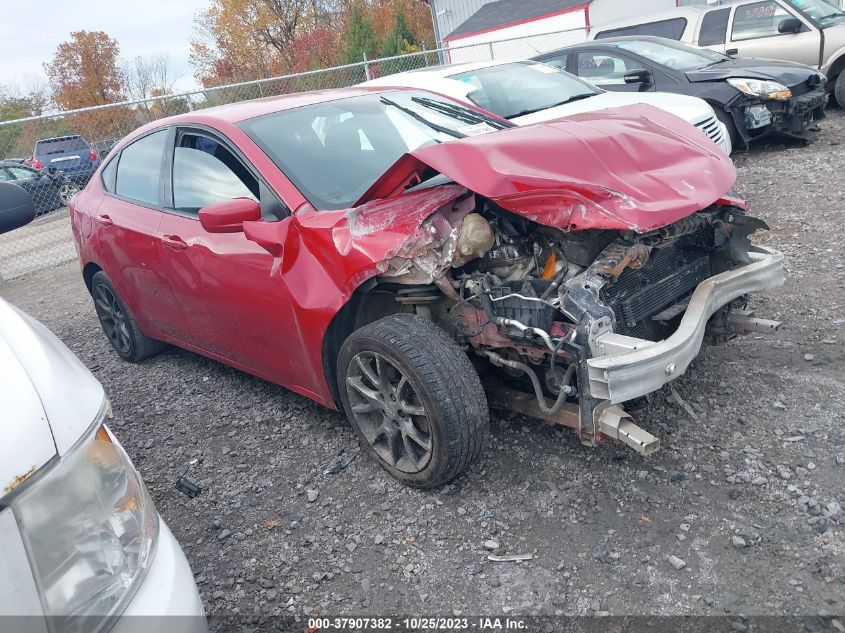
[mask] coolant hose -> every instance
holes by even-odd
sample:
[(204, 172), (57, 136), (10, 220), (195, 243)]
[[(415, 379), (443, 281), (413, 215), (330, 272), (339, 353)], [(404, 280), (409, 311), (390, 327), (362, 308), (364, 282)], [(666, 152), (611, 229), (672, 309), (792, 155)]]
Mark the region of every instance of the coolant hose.
[(551, 408), (547, 406), (545, 397), (539, 379), (533, 369), (526, 364), (518, 361), (507, 359), (494, 352), (488, 350), (483, 352), (495, 365), (506, 366), (523, 372), (530, 378), (541, 410), (545, 415), (556, 415), (561, 409), (571, 391), (568, 389), (569, 383), (575, 370), (575, 363), (570, 364), (565, 373), (558, 396)]

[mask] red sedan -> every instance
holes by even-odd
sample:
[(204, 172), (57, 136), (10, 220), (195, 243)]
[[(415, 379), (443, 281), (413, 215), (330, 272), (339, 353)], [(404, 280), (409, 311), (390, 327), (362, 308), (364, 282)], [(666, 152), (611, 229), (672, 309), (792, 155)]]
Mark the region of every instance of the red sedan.
[(743, 203), (723, 196), (736, 179), (732, 163), (710, 140), (680, 119), (646, 106), (586, 114), (535, 126), (513, 128), (506, 121), (431, 93), (409, 90), (348, 89), (244, 102), (155, 121), (123, 139), (72, 205), (72, 222), (85, 280), (104, 331), (116, 351), (128, 361), (140, 361), (170, 343), (219, 360), (345, 412), (362, 444), (394, 477), (420, 488), (439, 485), (462, 473), (480, 453), (488, 425), (488, 402), (573, 427), (587, 445), (609, 435), (646, 454), (657, 448), (658, 440), (632, 422), (622, 405), (681, 375), (700, 349), (705, 329), (723, 335), (755, 325), (743, 308), (746, 294), (781, 282), (781, 255), (749, 247), (748, 234), (765, 225), (746, 215)]

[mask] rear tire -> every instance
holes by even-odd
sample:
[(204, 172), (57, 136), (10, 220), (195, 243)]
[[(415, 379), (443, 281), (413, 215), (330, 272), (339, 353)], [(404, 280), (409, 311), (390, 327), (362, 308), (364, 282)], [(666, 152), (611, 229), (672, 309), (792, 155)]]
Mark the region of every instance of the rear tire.
[(104, 332), (113, 348), (121, 357), (130, 362), (139, 362), (161, 351), (167, 344), (147, 337), (141, 330), (134, 316), (119, 296), (105, 273), (101, 271), (92, 276), (91, 287), (91, 292), (97, 314)]
[(369, 324), (352, 333), (342, 345), (337, 362), (338, 385), (343, 407), (362, 446), (393, 477), (412, 487), (431, 488), (444, 484), (463, 473), (480, 454), (489, 428), (489, 413), (485, 393), (477, 373), (466, 354), (444, 331), (428, 320), (409, 314), (395, 314)]
[(66, 181), (59, 186), (58, 191), (58, 197), (60, 202), (60, 206), (68, 206), (72, 197), (79, 192), (79, 188), (76, 184), (69, 181)]

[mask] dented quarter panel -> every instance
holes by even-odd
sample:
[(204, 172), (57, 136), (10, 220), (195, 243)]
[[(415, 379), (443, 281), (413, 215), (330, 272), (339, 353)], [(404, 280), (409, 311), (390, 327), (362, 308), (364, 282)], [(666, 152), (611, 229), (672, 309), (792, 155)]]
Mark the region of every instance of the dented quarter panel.
[[(474, 192), (495, 200), (504, 208), (545, 225), (576, 230), (595, 228), (646, 231), (663, 226), (710, 205), (733, 186), (737, 177), (732, 162), (705, 135), (686, 122), (666, 112), (645, 104), (576, 115), (554, 122), (512, 129), (422, 148), (403, 156), (362, 198), (360, 202), (398, 194), (396, 189), (428, 166)], [(596, 204), (578, 205), (585, 200)]]

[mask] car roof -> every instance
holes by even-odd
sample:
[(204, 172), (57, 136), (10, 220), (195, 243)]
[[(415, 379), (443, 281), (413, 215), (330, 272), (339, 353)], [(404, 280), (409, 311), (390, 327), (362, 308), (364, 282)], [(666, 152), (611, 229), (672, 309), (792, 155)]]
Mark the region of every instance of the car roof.
[[(689, 45), (687, 43), (662, 37), (642, 35), (632, 35), (630, 36), (622, 36), (598, 39), (579, 43), (564, 47), (551, 53), (563, 51), (587, 48), (592, 48), (606, 46), (615, 48), (617, 44), (625, 42), (638, 41), (643, 41), (657, 43), (662, 43), (669, 42), (675, 44)], [(540, 59), (549, 54), (543, 54), (536, 59)]]
[(676, 17), (695, 16), (721, 6), (716, 4), (708, 4), (706, 5), (694, 5), (678, 7), (628, 18), (600, 24), (594, 26), (595, 32), (600, 32), (620, 26), (641, 24), (670, 19)]
[(404, 89), (395, 88), (356, 86), (354, 87), (295, 93), (232, 103), (194, 111), (157, 120), (155, 124), (177, 124), (183, 121), (190, 122), (196, 120), (198, 116), (204, 118), (233, 124), (265, 115), (284, 111), (306, 106), (374, 93)]
[(597, 34), (610, 30), (668, 20), (675, 18), (684, 18), (697, 19), (702, 14), (716, 9), (735, 4), (735, 2), (729, 2), (729, 3), (683, 6), (628, 18), (599, 24), (593, 26), (592, 31)]
[(84, 138), (78, 134), (71, 134), (62, 136), (38, 139), (36, 142), (39, 143), (43, 142), (60, 141), (73, 139), (80, 138)]
[(512, 59), (514, 60), (492, 60), (473, 62), (469, 62), (446, 64), (434, 66), (430, 66), (389, 75), (370, 82), (365, 82), (362, 86), (375, 85), (375, 81), (382, 82), (386, 82), (392, 77), (399, 77), (409, 75), (417, 76), (422, 75), (431, 75), (441, 77), (450, 77), (451, 75), (483, 69), (513, 63), (537, 63), (529, 60)]

